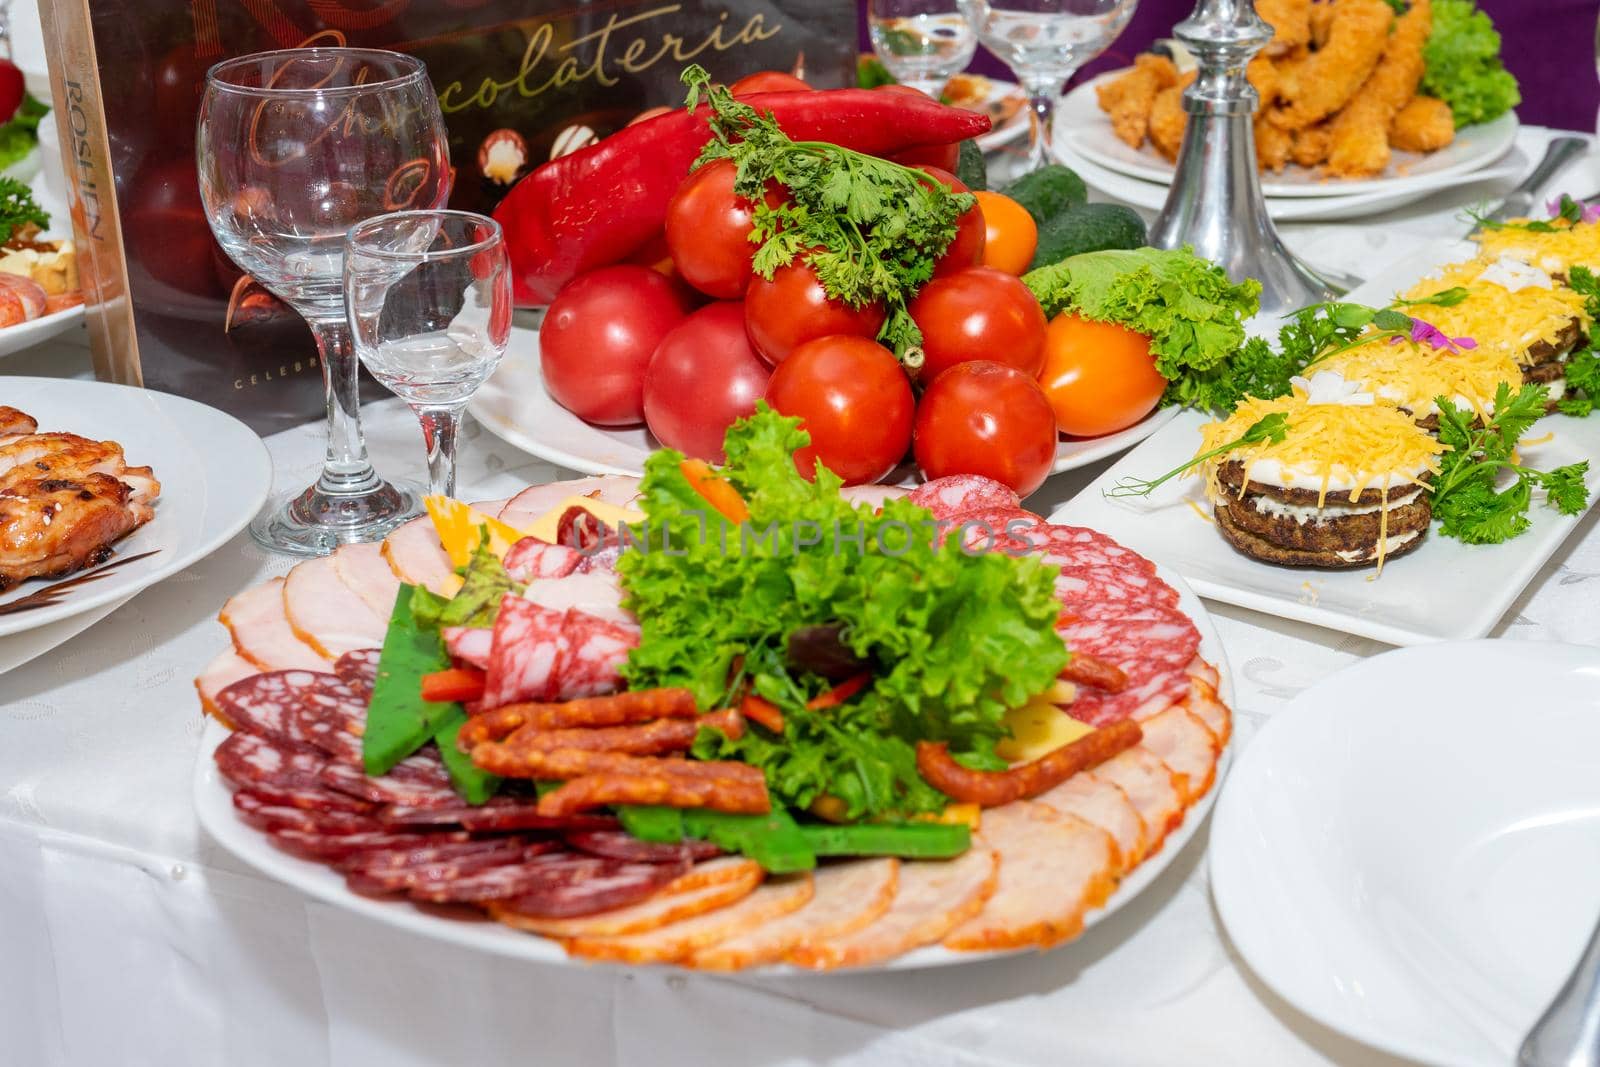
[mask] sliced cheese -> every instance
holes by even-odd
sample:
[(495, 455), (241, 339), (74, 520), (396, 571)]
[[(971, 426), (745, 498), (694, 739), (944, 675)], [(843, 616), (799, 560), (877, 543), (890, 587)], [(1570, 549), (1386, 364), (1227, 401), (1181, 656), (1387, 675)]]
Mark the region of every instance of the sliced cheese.
[(584, 510), (609, 527), (616, 528), (623, 524), (638, 528), (645, 520), (645, 513), (582, 495), (569, 497), (526, 528), (523, 534), (556, 544), (560, 520), (571, 508), (578, 508)]
[(1074, 718), (1056, 705), (1042, 698), (1035, 698), (1022, 706), (1012, 709), (1005, 714), (1003, 721), (1011, 732), (1011, 736), (999, 742), (996, 747), (997, 754), (1012, 763), (1031, 762), (1093, 731), (1093, 727)]
[(498, 557), (502, 557), (510, 547), (523, 537), (523, 533), (491, 516), (475, 510), (464, 502), (444, 496), (430, 495), (425, 498), (424, 503), (443, 547), (455, 568), (467, 564), (473, 552), (481, 543), (483, 530), (487, 529), (490, 538), (489, 548)]

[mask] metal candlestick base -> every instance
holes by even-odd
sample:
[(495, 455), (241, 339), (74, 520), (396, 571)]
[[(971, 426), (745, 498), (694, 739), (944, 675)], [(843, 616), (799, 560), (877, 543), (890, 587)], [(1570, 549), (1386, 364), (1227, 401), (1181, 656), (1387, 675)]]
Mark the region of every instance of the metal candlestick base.
[(1199, 66), (1197, 78), (1183, 95), (1189, 117), (1168, 199), (1149, 232), (1149, 243), (1162, 249), (1190, 245), (1198, 255), (1218, 263), (1235, 281), (1251, 276), (1262, 282), (1261, 312), (1278, 315), (1339, 295), (1342, 291), (1306, 267), (1284, 246), (1266, 210), (1260, 185), (1253, 140), (1253, 116), (1259, 96), (1244, 76), (1247, 62), (1272, 38), (1271, 28), (1256, 15), (1253, 0), (1199, 0), (1193, 16), (1175, 27), (1174, 36), (1194, 54)]

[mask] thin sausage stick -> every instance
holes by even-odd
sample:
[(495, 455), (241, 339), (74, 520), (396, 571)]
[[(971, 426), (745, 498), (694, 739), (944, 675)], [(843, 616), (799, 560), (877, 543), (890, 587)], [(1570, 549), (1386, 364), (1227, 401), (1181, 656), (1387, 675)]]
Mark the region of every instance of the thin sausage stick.
[(1076, 684), (1098, 689), (1108, 693), (1119, 693), (1127, 686), (1126, 674), (1117, 666), (1099, 658), (1080, 652), (1072, 652), (1070, 661), (1059, 677)]
[(743, 720), (737, 711), (729, 709), (689, 719), (665, 719), (629, 726), (540, 730), (530, 724), (518, 730), (505, 743), (518, 752), (547, 752), (559, 749), (576, 749), (594, 752), (610, 752), (641, 756), (657, 755), (689, 749), (701, 728), (715, 729), (736, 740), (743, 734)]
[(943, 742), (918, 742), (916, 754), (919, 773), (930, 785), (956, 800), (994, 807), (1039, 795), (1080, 772), (1099, 765), (1142, 740), (1142, 729), (1136, 721), (1128, 719), (1101, 728), (1053, 751), (1033, 762), (999, 772), (977, 771), (963, 767), (952, 758)]
[(597, 773), (572, 779), (540, 798), (538, 808), (539, 814), (559, 817), (606, 805), (660, 805), (679, 808), (702, 808), (740, 814), (761, 814), (770, 811), (770, 801), (763, 782), (758, 784), (724, 778), (692, 779), (667, 776), (657, 777), (637, 777)]
[(486, 742), (472, 749), (472, 761), (481, 768), (502, 776), (557, 781), (565, 781), (588, 775), (606, 774), (643, 778), (667, 777), (698, 780), (717, 778), (765, 784), (761, 769), (743, 763), (640, 757), (575, 749), (560, 749), (549, 751), (522, 750), (505, 742)]

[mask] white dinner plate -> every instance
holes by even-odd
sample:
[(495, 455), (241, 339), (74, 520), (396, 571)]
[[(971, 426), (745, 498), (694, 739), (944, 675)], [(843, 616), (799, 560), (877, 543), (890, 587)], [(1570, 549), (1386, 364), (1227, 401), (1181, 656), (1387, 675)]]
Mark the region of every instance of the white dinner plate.
[[(1205, 597), (1398, 645), (1486, 636), (1583, 518), (1559, 515), (1535, 492), (1528, 531), (1501, 545), (1470, 545), (1439, 535), (1436, 524), (1419, 549), (1387, 563), (1379, 577), (1372, 568), (1338, 571), (1272, 566), (1235, 551), (1213, 528), (1200, 476), (1175, 477), (1146, 498), (1110, 499), (1103, 494), (1123, 478), (1150, 479), (1189, 462), (1195, 454), (1206, 415), (1188, 410), (1123, 458), (1058, 511), (1052, 519), (1093, 527), (1178, 571)], [(1542, 470), (1588, 459), (1591, 503), (1600, 479), (1600, 416), (1580, 420), (1557, 415), (1539, 421), (1532, 432), (1536, 439), (1550, 432), (1551, 441), (1523, 446), (1521, 453), (1528, 465)], [(1471, 256), (1474, 246), (1464, 242), (1437, 243), (1388, 269), (1347, 295), (1350, 301), (1380, 307), (1435, 268)]]
[[(231, 853), (263, 873), (330, 904), (425, 937), (502, 956), (533, 961), (587, 967), (595, 964), (569, 958), (556, 941), (510, 929), (469, 908), (451, 912), (436, 908), (424, 910), (402, 900), (367, 897), (349, 891), (341, 874), (326, 865), (292, 856), (271, 845), (267, 836), (239, 820), (231, 800), (232, 791), (217, 772), (212, 754), (229, 731), (208, 716), (197, 759), (193, 787), (198, 818), (207, 833)], [(1161, 850), (1125, 877), (1103, 907), (1085, 916), (1085, 928), (1091, 927), (1122, 907), (1153, 883), (1183, 850), (1205, 819), (1232, 762), (1234, 745), (1230, 741), (1219, 758), (1214, 787), (1187, 811), (1183, 824), (1168, 837)], [(1220, 675), (1219, 697), (1233, 709), (1235, 692), (1230, 668), (1220, 640), (1200, 599), (1173, 573), (1160, 568), (1157, 573), (1180, 593), (1179, 606), (1194, 622), (1201, 635), (1199, 654), (1215, 666)], [(955, 952), (936, 945), (911, 952), (878, 966), (829, 973), (859, 973), (870, 970), (905, 970), (983, 961), (1028, 950), (997, 952)], [(741, 975), (813, 974), (818, 972), (784, 966), (751, 968)]]
[(0, 328), (0, 358), (9, 355), (26, 350), (76, 327), (81, 327), (85, 316), (85, 310), (82, 304), (39, 317), (35, 319)]
[(1306, 690), (1262, 727), (1243, 753), (1219, 803), (1210, 837), (1210, 884), (1218, 913), (1249, 968), (1288, 1002), (1325, 1025), (1399, 1056), (1455, 1067), (1505, 1067), (1515, 1061), (1517, 1047), (1576, 962), (1600, 909), (1600, 777), (1594, 774), (1594, 753), (1600, 750), (1600, 649), (1498, 639), (1400, 650), (1360, 662)]
[[(1266, 197), (1265, 202), (1269, 216), (1278, 222), (1335, 221), (1368, 217), (1416, 202), (1448, 188), (1467, 201), (1493, 201), (1504, 189), (1487, 188), (1478, 193), (1467, 187), (1514, 177), (1529, 169), (1529, 159), (1516, 147), (1479, 170), (1441, 178), (1429, 184), (1415, 184), (1341, 196), (1317, 197)], [(1056, 154), (1060, 161), (1078, 173), (1088, 186), (1116, 200), (1152, 211), (1160, 211), (1166, 204), (1170, 186), (1132, 177), (1104, 168), (1065, 147), (1058, 137)]]
[(1017, 83), (964, 73), (963, 77), (981, 78), (986, 91), (982, 107), (968, 107), (990, 115), (992, 120), (998, 114), (1004, 103), (1012, 99), (1020, 99), (1021, 105), (1008, 118), (996, 122), (989, 132), (976, 138), (977, 146), (987, 154), (1027, 136), (1029, 125), (1029, 108), (1024, 90)]
[[(1451, 145), (1429, 154), (1394, 152), (1389, 167), (1379, 176), (1362, 179), (1330, 179), (1317, 169), (1289, 165), (1283, 173), (1262, 175), (1262, 191), (1269, 197), (1330, 197), (1425, 185), (1483, 168), (1509, 150), (1515, 139), (1519, 123), (1514, 112), (1508, 112), (1492, 121), (1459, 129)], [(1061, 100), (1055, 123), (1055, 143), (1109, 170), (1166, 186), (1171, 180), (1175, 168), (1152, 145), (1134, 149), (1115, 136), (1108, 116), (1099, 108), (1095, 87), (1125, 72), (1112, 70), (1072, 90)]]
[[(0, 637), (45, 626), (107, 604), (116, 603), (209, 555), (243, 528), (265, 502), (271, 481), (271, 461), (260, 438), (243, 423), (215, 409), (181, 397), (107, 383), (27, 377), (0, 377), (0, 402), (33, 415), (42, 431), (62, 431), (119, 443), (130, 466), (151, 466), (162, 488), (154, 519), (116, 544), (110, 562), (149, 551), (155, 554), (109, 572), (105, 577), (70, 590), (53, 606), (0, 616)], [(1, 606), (45, 587), (50, 583), (33, 579), (0, 596)]]
[[(495, 435), (523, 451), (567, 469), (594, 475), (615, 474), (641, 476), (645, 460), (661, 445), (644, 427), (602, 428), (587, 423), (554, 401), (544, 386), (540, 368), (537, 330), (514, 326), (510, 346), (498, 370), (475, 395), (469, 408), (472, 415)], [(1053, 474), (1091, 464), (1128, 448), (1157, 431), (1176, 415), (1177, 409), (1162, 409), (1126, 430), (1096, 438), (1060, 438)]]
[[(0, 328), (0, 358), (28, 349), (80, 325), (85, 320), (85, 308), (80, 305), (11, 326)], [(42, 232), (42, 237), (71, 239), (73, 235), (67, 207), (51, 190), (49, 184), (40, 176), (42, 148), (37, 148), (5, 173), (31, 184), (36, 202), (50, 218), (51, 226)], [(54, 120), (47, 115), (46, 122), (53, 130)], [(54, 144), (53, 134), (49, 139)]]

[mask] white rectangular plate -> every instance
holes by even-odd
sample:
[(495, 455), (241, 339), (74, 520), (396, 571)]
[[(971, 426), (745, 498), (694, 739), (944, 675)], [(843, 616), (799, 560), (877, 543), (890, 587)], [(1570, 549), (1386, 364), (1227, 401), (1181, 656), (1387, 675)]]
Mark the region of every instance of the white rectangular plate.
[[(1186, 463), (1196, 452), (1205, 415), (1186, 411), (1124, 457), (1050, 518), (1054, 521), (1095, 528), (1179, 572), (1203, 597), (1394, 644), (1406, 645), (1486, 636), (1583, 518), (1563, 516), (1545, 505), (1542, 493), (1535, 491), (1530, 530), (1504, 545), (1473, 546), (1440, 536), (1435, 525), (1417, 551), (1390, 562), (1376, 578), (1373, 568), (1344, 571), (1281, 567), (1254, 561), (1230, 547), (1211, 524), (1199, 477), (1183, 477), (1169, 481), (1148, 498), (1109, 499), (1103, 494), (1122, 478), (1151, 479)], [(1550, 416), (1535, 425), (1530, 441), (1554, 433), (1550, 441), (1522, 448), (1524, 463), (1541, 470), (1585, 459), (1600, 468), (1600, 416), (1584, 419)], [(1474, 247), (1463, 242), (1440, 242), (1381, 272), (1346, 299), (1379, 307), (1437, 267), (1471, 255)], [(1587, 481), (1592, 495), (1600, 481), (1600, 470), (1592, 469)]]

